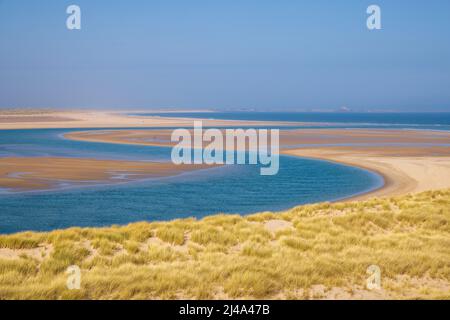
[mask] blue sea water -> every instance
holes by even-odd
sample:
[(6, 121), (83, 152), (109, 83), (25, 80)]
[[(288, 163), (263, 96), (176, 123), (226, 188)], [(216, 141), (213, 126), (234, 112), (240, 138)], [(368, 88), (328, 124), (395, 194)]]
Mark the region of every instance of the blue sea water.
[(340, 113), (312, 112), (255, 112), (175, 112), (153, 113), (138, 113), (134, 115), (147, 116), (176, 117), (186, 117), (212, 119), (231, 120), (247, 120), (270, 121), (293, 122), (304, 122), (308, 123), (307, 128), (337, 127), (360, 128), (390, 128), (397, 129), (401, 128), (406, 129), (450, 130), (450, 112), (442, 113), (362, 113), (344, 112)]
[[(236, 165), (191, 172), (175, 177), (152, 179), (116, 185), (101, 185), (63, 189), (43, 192), (0, 193), (0, 233), (10, 233), (27, 230), (43, 231), (74, 226), (107, 226), (113, 224), (126, 224), (131, 222), (165, 220), (188, 217), (200, 218), (215, 213), (239, 213), (244, 214), (269, 210), (282, 210), (296, 205), (343, 198), (377, 188), (382, 185), (382, 179), (376, 174), (357, 168), (329, 162), (285, 156), (280, 157), (280, 172), (274, 176), (261, 176), (258, 166)], [(63, 138), (62, 134), (75, 130), (47, 129), (37, 130), (0, 130), (0, 157), (15, 156), (41, 157), (46, 156), (79, 157), (105, 159), (122, 159), (152, 161), (169, 161), (171, 148), (70, 141)]]

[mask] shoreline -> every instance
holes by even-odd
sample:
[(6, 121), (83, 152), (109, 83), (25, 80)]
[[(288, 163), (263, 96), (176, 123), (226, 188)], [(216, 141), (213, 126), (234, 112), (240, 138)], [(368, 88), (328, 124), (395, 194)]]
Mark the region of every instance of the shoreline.
[(297, 155), (292, 153), (288, 151), (283, 151), (279, 153), (285, 156), (289, 156), (298, 158), (321, 161), (342, 165), (363, 170), (367, 171), (381, 179), (381, 185), (375, 188), (364, 191), (359, 192), (353, 195), (347, 196), (335, 200), (331, 200), (327, 202), (333, 203), (359, 201), (359, 200), (363, 201), (373, 197), (377, 197), (377, 193), (382, 192), (384, 188), (390, 187), (392, 183), (392, 179), (385, 173), (371, 167), (337, 160), (329, 159), (331, 158), (309, 156)]
[(382, 180), (382, 184), (379, 187), (353, 195), (339, 199), (334, 201), (329, 201), (333, 203), (338, 202), (349, 202), (354, 201), (365, 200), (372, 197), (377, 197), (381, 194), (385, 192), (385, 189), (390, 188), (394, 183), (391, 177), (387, 174), (373, 167), (361, 165), (361, 164), (352, 163), (325, 157), (304, 156), (295, 154), (292, 152), (285, 151), (283, 154), (301, 158), (326, 161), (339, 164), (357, 168), (368, 171), (379, 176)]
[[(280, 153), (285, 155), (330, 161), (367, 170), (382, 177), (384, 184), (376, 189), (339, 200), (339, 202), (362, 200), (372, 197), (380, 197), (402, 195), (412, 192), (450, 188), (450, 165), (446, 165), (445, 162), (450, 163), (450, 146), (432, 146), (433, 143), (442, 144), (450, 140), (450, 132), (431, 132), (425, 136), (417, 130), (410, 130), (406, 136), (404, 130), (384, 130), (356, 129), (352, 130), (328, 129), (303, 129), (301, 130), (284, 130), (280, 131), (281, 144)], [(170, 131), (166, 130), (138, 131), (130, 129), (126, 129), (113, 132), (96, 132), (93, 136), (87, 131), (64, 134), (65, 138), (79, 141), (169, 147), (173, 145), (168, 137)], [(332, 143), (338, 144), (353, 143), (358, 140), (367, 143), (367, 147), (353, 146), (330, 146), (323, 143), (323, 137), (332, 134)], [(389, 146), (381, 147), (373, 141), (380, 143), (422, 143), (426, 146), (421, 145), (404, 147)], [(291, 147), (296, 144), (305, 144), (305, 147), (299, 148)], [(420, 171), (432, 172), (430, 176), (420, 174)], [(323, 146), (318, 145), (322, 142)]]
[[(385, 173), (371, 167), (358, 165), (343, 161), (337, 161), (324, 157), (314, 157), (300, 156), (286, 150), (282, 150), (280, 154), (302, 158), (313, 159), (327, 161), (341, 164), (356, 167), (378, 175), (383, 179), (383, 184), (379, 187), (373, 190), (366, 191), (337, 200), (332, 202), (354, 201), (365, 199), (370, 196), (375, 196), (384, 189), (388, 187), (392, 182), (390, 177)], [(171, 143), (158, 143), (130, 141), (124, 139), (112, 138), (104, 139), (106, 138), (85, 137), (84, 134), (89, 134), (88, 130), (81, 132), (65, 133), (63, 137), (70, 140), (79, 141), (100, 143), (119, 144), (139, 145), (161, 147), (170, 147)]]
[(305, 123), (299, 122), (253, 121), (200, 119), (152, 116), (133, 116), (117, 111), (54, 111), (34, 112), (25, 110), (23, 113), (2, 113), (0, 110), (0, 130), (31, 129), (83, 129), (106, 128), (136, 128), (193, 127), (195, 121), (202, 121), (204, 127), (210, 126), (215, 127), (237, 126), (246, 127), (253, 126), (257, 127), (268, 126), (277, 126), (284, 127), (305, 125)]
[[(262, 212), (246, 216), (232, 215), (214, 215), (199, 219), (181, 219), (159, 222), (138, 222), (120, 226), (98, 227), (76, 227), (45, 232), (24, 232), (0, 235), (0, 258), (12, 277), (0, 282), (4, 299), (203, 299), (325, 299), (449, 299), (449, 276), (441, 269), (448, 264), (449, 254), (444, 240), (448, 237), (449, 210), (450, 189), (420, 193), (416, 195), (377, 199), (359, 203), (324, 203), (298, 206), (280, 213)], [(83, 290), (67, 291), (67, 268), (74, 263), (83, 271)], [(375, 263), (383, 272), (383, 286), (377, 291), (366, 287), (367, 267)], [(417, 269), (419, 261), (424, 267)], [(335, 269), (341, 274), (337, 279)], [(298, 259), (300, 253), (304, 259)]]
[[(335, 128), (323, 129), (295, 129), (287, 127), (294, 125), (300, 126), (306, 124), (297, 122), (244, 121), (236, 120), (216, 120), (206, 119), (134, 116), (118, 111), (95, 111), (73, 110), (63, 111), (41, 110), (26, 110), (22, 111), (0, 113), (0, 129), (41, 129), (48, 128), (71, 129), (86, 129), (86, 131), (67, 132), (62, 136), (66, 139), (89, 142), (140, 145), (159, 147), (171, 147), (170, 134), (171, 130), (157, 128), (180, 127), (191, 127), (194, 121), (204, 121), (204, 127), (211, 126), (221, 127), (276, 126), (280, 127), (280, 153), (293, 156), (330, 161), (367, 170), (382, 177), (385, 184), (379, 188), (340, 200), (345, 201), (361, 200), (376, 196), (382, 197), (450, 187), (450, 168), (444, 162), (450, 162), (450, 132), (409, 129), (339, 129)], [(106, 129), (102, 131), (90, 131), (91, 128)], [(150, 130), (140, 130), (146, 127)]]
[(384, 197), (397, 196), (426, 191), (445, 189), (450, 187), (450, 156), (434, 157), (430, 156), (410, 157), (406, 157), (383, 155), (377, 154), (376, 156), (370, 152), (358, 153), (357, 149), (319, 148), (315, 149), (294, 149), (283, 152), (290, 155), (322, 160), (330, 161), (363, 169), (377, 174), (382, 177), (384, 182), (381, 187), (364, 193), (340, 200), (339, 202), (366, 200), (375, 197)]
[(69, 188), (96, 186), (107, 184), (115, 185), (148, 179), (157, 179), (177, 176), (184, 173), (204, 169), (215, 168), (210, 166), (202, 165), (189, 166), (187, 165), (177, 166), (171, 163), (157, 162), (128, 161), (114, 160), (105, 160), (81, 158), (49, 157), (6, 157), (0, 159), (0, 184), (2, 189), (5, 189), (7, 194), (17, 194), (25, 192), (36, 192), (58, 190)]

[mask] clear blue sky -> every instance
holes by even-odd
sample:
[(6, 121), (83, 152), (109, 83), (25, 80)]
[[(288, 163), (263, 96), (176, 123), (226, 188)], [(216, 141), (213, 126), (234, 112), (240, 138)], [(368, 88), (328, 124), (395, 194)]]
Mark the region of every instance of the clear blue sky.
[[(91, 0), (0, 0), (0, 107), (123, 108), (213, 108), (217, 109), (248, 108), (259, 110), (332, 110), (344, 106), (357, 110), (450, 111), (450, 0), (388, 0), (328, 0), (293, 1), (281, 0), (163, 0), (159, 1)], [(369, 31), (366, 27), (366, 7), (377, 3), (382, 9), (382, 31)], [(66, 7), (71, 4), (80, 5), (82, 12), (82, 31), (66, 30)]]

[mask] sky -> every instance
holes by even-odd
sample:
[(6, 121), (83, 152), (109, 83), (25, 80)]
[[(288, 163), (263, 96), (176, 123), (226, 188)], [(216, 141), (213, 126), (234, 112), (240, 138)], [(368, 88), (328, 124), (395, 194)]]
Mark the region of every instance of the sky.
[[(327, 111), (347, 108), (356, 111), (450, 111), (450, 1), (446, 0), (312, 0), (308, 1), (294, 0), (142, 0), (70, 0), (0, 0), (0, 108), (77, 108), (138, 110), (151, 108), (280, 111)], [(73, 3), (81, 7), (81, 30), (67, 30), (66, 25), (66, 8)], [(366, 8), (375, 3), (381, 8), (382, 30), (368, 30)]]

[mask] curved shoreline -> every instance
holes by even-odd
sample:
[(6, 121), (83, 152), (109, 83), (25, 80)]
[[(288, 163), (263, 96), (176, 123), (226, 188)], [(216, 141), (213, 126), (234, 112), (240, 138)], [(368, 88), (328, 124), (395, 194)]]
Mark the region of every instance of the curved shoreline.
[[(45, 276), (48, 270), (41, 267), (61, 263), (61, 258), (53, 252), (84, 252), (78, 263), (82, 267), (84, 288), (76, 298), (115, 299), (131, 298), (161, 299), (161, 295), (153, 289), (163, 287), (164, 293), (179, 299), (198, 299), (197, 289), (191, 290), (197, 283), (208, 283), (197, 287), (213, 299), (228, 299), (235, 297), (233, 291), (227, 291), (226, 281), (230, 278), (230, 269), (234, 272), (233, 277), (240, 276), (259, 280), (249, 282), (247, 291), (238, 296), (243, 299), (290, 299), (294, 298), (349, 299), (381, 299), (386, 298), (409, 299), (449, 299), (449, 277), (440, 271), (450, 257), (444, 240), (449, 236), (445, 227), (449, 217), (450, 189), (388, 199), (374, 199), (357, 206), (352, 204), (320, 204), (300, 206), (280, 213), (262, 212), (248, 216), (228, 215), (214, 215), (204, 219), (179, 219), (175, 221), (131, 223), (123, 226), (73, 228), (46, 232), (30, 232), (1, 235), (0, 259), (7, 260), (8, 271), (22, 270), (24, 260), (31, 265), (23, 272), (15, 272), (23, 278), (11, 283), (7, 277), (1, 284), (5, 298), (42, 299), (61, 299), (67, 296), (65, 268), (61, 268), (52, 276), (62, 285), (57, 287)], [(375, 262), (390, 275), (382, 279), (387, 285), (380, 290), (367, 290), (365, 281), (366, 267)], [(259, 281), (268, 281), (271, 289), (257, 295), (252, 292), (261, 286)], [(336, 272), (317, 272), (325, 265), (330, 271), (337, 270), (346, 281), (336, 284)], [(170, 259), (154, 258), (163, 251)], [(308, 279), (312, 275), (314, 282), (292, 280)], [(131, 280), (138, 290), (129, 290)], [(25, 288), (39, 287), (30, 294)], [(416, 266), (419, 262), (424, 264), (419, 273)], [(178, 279), (190, 279), (188, 283), (175, 281)], [(247, 254), (251, 248), (260, 254)], [(146, 281), (135, 281), (136, 274)], [(217, 272), (208, 272), (213, 268), (223, 268)], [(212, 263), (211, 254), (218, 258)], [(307, 258), (299, 259), (299, 252)], [(161, 280), (154, 286), (154, 278)], [(294, 222), (303, 226), (294, 228)], [(113, 291), (109, 283), (115, 283)], [(103, 287), (98, 290), (99, 282)], [(320, 236), (314, 236), (320, 230)], [(102, 246), (96, 245), (102, 240)], [(411, 243), (414, 249), (411, 254)]]
[[(213, 168), (211, 166), (201, 165), (197, 165), (193, 166), (187, 165), (178, 166), (171, 163), (110, 160), (104, 160), (80, 158), (52, 157), (6, 157), (0, 159), (0, 185), (2, 189), (6, 189), (6, 194), (12, 194), (30, 192), (38, 192), (71, 188), (95, 186), (107, 184), (115, 185), (135, 181), (176, 176), (187, 172)], [(62, 187), (61, 184), (68, 185)]]
[(345, 202), (352, 201), (365, 200), (371, 197), (375, 197), (384, 189), (388, 187), (393, 183), (391, 178), (385, 173), (371, 167), (351, 163), (337, 160), (333, 160), (328, 158), (322, 157), (307, 156), (299, 155), (294, 154), (287, 151), (280, 152), (285, 156), (290, 156), (298, 158), (314, 160), (327, 162), (341, 165), (359, 169), (366, 171), (376, 176), (381, 180), (381, 184), (378, 186), (373, 188), (369, 188), (369, 190), (365, 190), (357, 193), (353, 195), (347, 196), (334, 200), (328, 201), (334, 203), (339, 202)]
[(377, 175), (382, 179), (382, 183), (379, 187), (353, 195), (336, 200), (330, 202), (342, 202), (363, 200), (367, 199), (371, 197), (376, 197), (383, 193), (386, 188), (389, 188), (395, 183), (391, 177), (386, 173), (369, 166), (366, 166), (359, 164), (347, 162), (340, 160), (332, 159), (325, 157), (306, 156), (295, 154), (284, 150), (283, 154), (308, 159), (320, 160), (330, 162), (353, 167), (361, 169)]
[(426, 155), (416, 156), (404, 156), (383, 154), (373, 150), (366, 150), (365, 152), (357, 149), (343, 148), (318, 148), (314, 149), (296, 149), (284, 151), (284, 153), (297, 156), (326, 160), (349, 165), (371, 171), (380, 175), (384, 181), (384, 186), (366, 193), (345, 199), (344, 201), (364, 200), (373, 197), (382, 197), (403, 195), (411, 193), (416, 193), (424, 191), (443, 189), (450, 187), (450, 157), (446, 156), (430, 156)]
[[(366, 171), (365, 175), (368, 183), (366, 183), (357, 190), (350, 190), (340, 197), (325, 197), (321, 200), (317, 199), (310, 199), (308, 203), (332, 202), (330, 203), (343, 202), (365, 199), (376, 196), (381, 197), (385, 195), (410, 193), (411, 189), (418, 187), (418, 183), (413, 179), (407, 175), (405, 181), (405, 173), (396, 171), (394, 167), (381, 163), (387, 159), (390, 160), (401, 161), (400, 166), (404, 165), (404, 161), (414, 162), (418, 162), (422, 165), (427, 162), (431, 154), (430, 150), (421, 150), (427, 157), (418, 158), (402, 156), (402, 157), (390, 155), (386, 155), (372, 147), (368, 151), (363, 148), (351, 147), (353, 148), (333, 147), (319, 147), (321, 148), (314, 147), (309, 149), (305, 148), (301, 149), (282, 149), (282, 156), (294, 158), (306, 158), (315, 159), (320, 162), (325, 162), (338, 163), (342, 166), (360, 168), (354, 171), (362, 170)], [(289, 204), (284, 201), (285, 206), (278, 208), (273, 207), (268, 209), (267, 206), (246, 213), (240, 210), (232, 211), (247, 214), (257, 212), (261, 212), (261, 210), (271, 210), (274, 212), (283, 212), (300, 204), (298, 199)], [(450, 172), (450, 158), (446, 157), (434, 157), (431, 161), (432, 166), (440, 165), (432, 162), (441, 161), (440, 168), (445, 167), (446, 172)], [(450, 178), (446, 179), (442, 172), (439, 172), (439, 177), (444, 179), (437, 179), (435, 175), (430, 175), (431, 181), (448, 181), (446, 185), (450, 182)], [(336, 184), (329, 184), (331, 190), (339, 190), (341, 186), (337, 182)], [(152, 142), (154, 135), (153, 130), (148, 136), (144, 137)], [(369, 172), (378, 175), (378, 180), (369, 176)], [(131, 141), (126, 140), (121, 142), (114, 141), (114, 143), (127, 144)], [(380, 187), (380, 175), (383, 179), (384, 184)], [(117, 165), (122, 166), (122, 160), (118, 160)], [(443, 185), (434, 187), (437, 189), (445, 188)], [(403, 153), (407, 154), (409, 149), (403, 149)], [(280, 191), (282, 192), (278, 195), (282, 197), (286, 191)], [(137, 144), (135, 140), (133, 135), (132, 140), (133, 144)], [(147, 220), (155, 221), (153, 216)], [(374, 166), (374, 163), (381, 162), (378, 166)], [(61, 139), (65, 139), (63, 135), (58, 135)], [(320, 194), (323, 189), (316, 189)], [(214, 214), (218, 211), (208, 213), (208, 215)], [(272, 198), (277, 202), (279, 197)], [(296, 170), (304, 170), (301, 166)], [(117, 145), (113, 150), (120, 149)], [(156, 217), (156, 220), (161, 220), (161, 217)], [(117, 133), (112, 136), (119, 137)], [(447, 148), (440, 147), (443, 151)], [(416, 155), (417, 149), (413, 149)], [(365, 180), (359, 179), (359, 183)], [(92, 136), (99, 138), (96, 134)], [(104, 143), (105, 141), (94, 141)], [(63, 169), (58, 166), (58, 170)], [(405, 187), (410, 188), (405, 191)], [(431, 190), (427, 187), (423, 189)], [(249, 200), (250, 205), (253, 201)], [(291, 178), (287, 177), (290, 182)], [(437, 153), (437, 149), (433, 152)], [(305, 188), (309, 188), (306, 184)], [(168, 219), (164, 217), (162, 220)], [(85, 138), (89, 137), (86, 134)], [(57, 228), (64, 228), (62, 226)], [(143, 142), (149, 142), (144, 140)], [(44, 170), (44, 173), (48, 171)]]
[[(371, 143), (367, 147), (347, 146), (314, 146), (290, 149), (282, 148), (280, 153), (293, 156), (329, 161), (355, 167), (369, 171), (382, 177), (384, 182), (379, 188), (344, 198), (337, 201), (347, 201), (362, 200), (372, 197), (380, 197), (401, 195), (429, 190), (445, 189), (450, 187), (450, 147), (440, 146), (414, 146), (400, 148), (393, 146), (380, 147)], [(160, 141), (167, 138), (162, 130), (152, 131), (151, 135), (146, 131), (137, 132), (125, 129), (113, 133), (109, 132), (100, 135), (90, 135), (88, 131), (65, 134), (65, 138), (78, 141), (151, 146), (160, 146), (171, 147), (170, 141)], [(340, 137), (339, 142), (356, 140), (371, 131), (367, 129), (363, 131), (356, 130), (351, 132), (344, 131), (346, 136)], [(394, 139), (410, 139), (414, 141), (422, 139), (435, 139), (441, 143), (443, 139), (447, 139), (447, 134), (436, 134), (431, 138), (420, 135), (416, 136), (411, 132), (411, 137), (406, 137), (402, 134)], [(297, 131), (289, 133), (285, 137), (286, 141), (292, 141), (299, 138)], [(383, 132), (378, 130), (373, 132), (378, 136)], [(152, 142), (150, 138), (159, 138)], [(310, 141), (318, 137), (309, 137)], [(333, 134), (340, 132), (333, 130)]]
[[(324, 157), (311, 157), (298, 155), (285, 150), (283, 150), (279, 153), (286, 155), (302, 158), (314, 159), (337, 163), (359, 168), (380, 176), (383, 180), (382, 185), (374, 189), (366, 191), (363, 191), (354, 195), (347, 196), (331, 202), (337, 202), (357, 200), (365, 199), (371, 196), (375, 196), (393, 183), (391, 178), (386, 173), (368, 166), (363, 166), (343, 161), (337, 161)], [(171, 147), (171, 143), (162, 143), (142, 142), (126, 140), (122, 137), (113, 137), (109, 136), (106, 140), (105, 137), (99, 139), (89, 135), (90, 131), (81, 131), (79, 132), (69, 132), (64, 134), (63, 137), (69, 140), (99, 143), (123, 144), (162, 147)], [(124, 130), (119, 130), (123, 132)]]
[[(383, 179), (382, 185), (377, 188), (345, 197), (331, 202), (337, 202), (358, 200), (365, 199), (371, 196), (376, 196), (393, 183), (392, 179), (386, 173), (369, 166), (363, 166), (343, 161), (337, 161), (324, 157), (313, 157), (299, 155), (288, 151), (289, 150), (282, 150), (281, 154), (297, 157), (314, 159), (332, 162), (355, 167), (365, 170), (378, 175)], [(171, 143), (160, 143), (142, 142), (125, 140), (120, 138), (114, 138), (110, 137), (107, 139), (103, 138), (87, 137), (83, 134), (89, 134), (89, 131), (84, 131), (80, 132), (71, 132), (64, 134), (64, 138), (69, 140), (100, 143), (121, 144), (139, 145), (146, 146), (151, 146), (162, 147), (160, 146), (170, 147)]]

